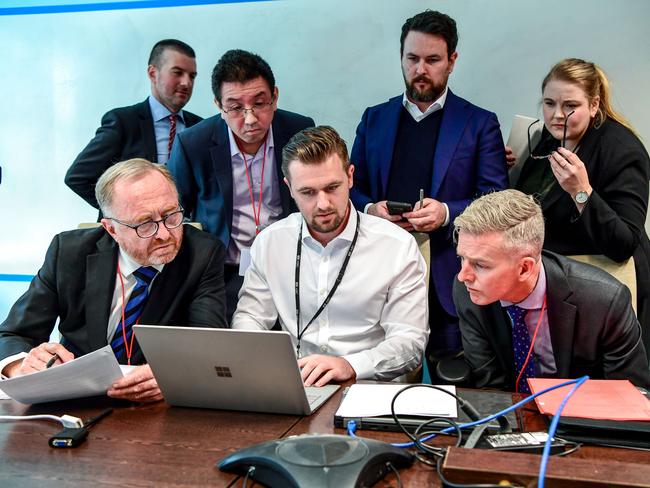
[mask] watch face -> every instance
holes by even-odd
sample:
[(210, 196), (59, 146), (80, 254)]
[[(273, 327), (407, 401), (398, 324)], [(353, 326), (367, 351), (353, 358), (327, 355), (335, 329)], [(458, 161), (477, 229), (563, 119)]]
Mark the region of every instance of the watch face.
[(585, 191), (579, 191), (575, 196), (575, 201), (580, 204), (584, 204), (588, 200), (589, 194)]

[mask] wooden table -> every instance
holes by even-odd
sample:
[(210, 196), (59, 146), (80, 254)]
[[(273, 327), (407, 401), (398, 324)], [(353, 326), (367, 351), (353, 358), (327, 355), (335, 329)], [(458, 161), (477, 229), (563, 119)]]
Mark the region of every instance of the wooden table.
[[(114, 405), (115, 411), (92, 428), (88, 440), (77, 449), (53, 449), (48, 446), (48, 438), (61, 429), (60, 424), (46, 421), (0, 422), (0, 487), (105, 486), (163, 487), (168, 486), (240, 486), (242, 480), (233, 475), (220, 472), (214, 465), (223, 457), (243, 447), (287, 436), (308, 433), (346, 433), (333, 427), (333, 416), (340, 402), (340, 391), (316, 413), (307, 417), (208, 410), (173, 407), (161, 402), (153, 405), (134, 406), (101, 398), (64, 402), (28, 407), (9, 400), (0, 401), (0, 415), (23, 415), (44, 413), (69, 414), (85, 419), (95, 414), (108, 405)], [(637, 463), (645, 470), (650, 469), (650, 453), (608, 448), (584, 447), (568, 459), (590, 460), (596, 466), (621, 468), (616, 462)], [(435, 470), (416, 462), (410, 469), (400, 472), (404, 486), (441, 486)], [(405, 442), (405, 437), (397, 433), (359, 431), (358, 435), (391, 442)], [(534, 430), (545, 427), (539, 415), (528, 413), (525, 420), (527, 428)], [(491, 458), (490, 465), (495, 471), (508, 468), (509, 458), (499, 457), (496, 463)], [(395, 475), (389, 475), (376, 486), (383, 487), (396, 486)], [(650, 475), (644, 481), (650, 483)]]

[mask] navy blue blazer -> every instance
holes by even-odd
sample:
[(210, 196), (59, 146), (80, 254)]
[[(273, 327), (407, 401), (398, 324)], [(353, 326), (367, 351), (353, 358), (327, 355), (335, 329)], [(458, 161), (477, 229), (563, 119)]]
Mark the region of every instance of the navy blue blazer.
[[(430, 197), (448, 205), (450, 217), (449, 225), (430, 232), (431, 248), (430, 275), (440, 302), (448, 313), (456, 315), (452, 297), (452, 284), (459, 267), (452, 235), (453, 221), (473, 199), (489, 191), (505, 189), (508, 184), (504, 145), (498, 121), (495, 114), (479, 107), (455, 95), (449, 90), (446, 100), (434, 157)], [(351, 191), (351, 200), (361, 212), (368, 203), (385, 200), (398, 126), (402, 109), (402, 94), (382, 104), (366, 109), (358, 127), (350, 159), (355, 166), (354, 185)]]
[[(167, 167), (175, 178), (181, 203), (187, 216), (193, 221), (200, 222), (205, 230), (217, 236), (228, 248), (232, 225), (233, 197), (232, 164), (227, 125), (219, 115), (215, 115), (180, 133), (176, 137)], [(283, 218), (296, 210), (289, 192), (284, 183), (281, 167), (283, 148), (291, 137), (302, 129), (314, 126), (314, 119), (279, 109), (275, 113), (272, 124), (277, 174), (281, 195)]]

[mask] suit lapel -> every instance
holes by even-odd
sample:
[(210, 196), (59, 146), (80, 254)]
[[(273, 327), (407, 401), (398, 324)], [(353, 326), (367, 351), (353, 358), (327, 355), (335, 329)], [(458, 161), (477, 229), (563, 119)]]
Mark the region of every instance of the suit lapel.
[(107, 342), (107, 329), (111, 303), (115, 285), (118, 250), (117, 244), (107, 232), (97, 243), (97, 252), (86, 257), (85, 295), (85, 316), (88, 335), (89, 350), (93, 351), (105, 346)]
[(139, 105), (138, 110), (140, 130), (143, 138), (145, 153), (145, 158), (157, 164), (157, 150), (155, 137), (155, 133), (153, 125), (153, 119), (150, 106), (149, 105), (148, 99), (147, 99)]
[(573, 292), (559, 263), (544, 256), (543, 261), (547, 282), (547, 312), (550, 334), (558, 377), (569, 377), (573, 353), (575, 320), (577, 309), (570, 301)]
[(283, 115), (277, 111), (276, 112), (272, 124), (275, 162), (278, 185), (280, 190), (281, 202), (284, 217), (288, 215), (292, 212), (292, 199), (289, 191), (287, 185), (284, 184), (284, 175), (282, 171), (282, 150), (292, 135), (287, 133), (283, 119)]
[(209, 149), (211, 160), (216, 178), (218, 184), (224, 199), (224, 207), (226, 214), (226, 221), (228, 225), (228, 233), (230, 234), (232, 230), (233, 202), (232, 158), (231, 158), (227, 124), (220, 118), (218, 118), (211, 138), (212, 144)]
[(444, 108), (439, 135), (434, 157), (431, 190), (431, 198), (438, 198), (438, 193), (443, 180), (448, 170), (457, 146), (463, 134), (465, 126), (469, 117), (469, 113), (465, 107), (466, 104), (449, 90)]
[(509, 317), (499, 302), (496, 302), (488, 308), (487, 312), (488, 316), (486, 323), (492, 323), (496, 325), (492, 331), (494, 344), (497, 356), (501, 362), (501, 366), (505, 374), (507, 384), (513, 386), (516, 379), (513, 374), (514, 364), (514, 356), (512, 342), (512, 326)]
[(387, 189), (396, 138), (402, 110), (402, 96), (398, 96), (390, 100), (383, 118), (382, 125), (377, 136), (377, 142), (378, 146), (377, 157), (380, 179), (382, 187), (378, 195), (385, 195)]

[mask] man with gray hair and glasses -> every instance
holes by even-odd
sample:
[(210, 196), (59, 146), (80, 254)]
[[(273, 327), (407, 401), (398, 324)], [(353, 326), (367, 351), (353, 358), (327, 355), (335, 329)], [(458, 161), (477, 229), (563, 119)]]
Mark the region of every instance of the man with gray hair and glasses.
[(541, 209), (533, 198), (516, 190), (506, 190), (486, 195), (474, 201), (454, 222), (461, 268), (454, 285), (453, 296), (459, 316), (465, 358), (476, 386), (528, 392), (527, 377), (575, 378), (584, 375), (603, 379), (628, 379), (637, 386), (650, 387), (650, 375), (639, 324), (631, 305), (631, 296), (628, 288), (604, 271), (542, 249), (544, 237), (544, 222)]
[[(100, 178), (96, 186), (96, 196), (103, 214), (102, 227), (64, 232), (55, 237), (49, 247), (44, 263), (25, 294), (19, 298), (0, 327), (0, 371), (7, 377), (27, 374), (61, 364), (110, 344), (120, 364), (141, 365), (114, 383), (107, 393), (112, 397), (144, 402), (161, 400), (162, 395), (133, 334), (132, 327), (135, 323), (203, 327), (221, 327), (226, 325), (223, 268), (225, 248), (216, 237), (183, 224), (183, 213), (173, 179), (165, 168), (143, 159), (133, 159), (111, 166)], [(48, 342), (57, 320), (61, 343)]]

